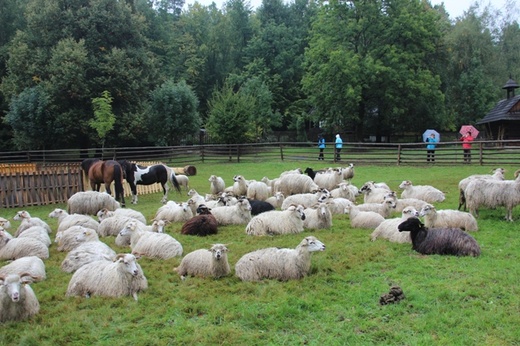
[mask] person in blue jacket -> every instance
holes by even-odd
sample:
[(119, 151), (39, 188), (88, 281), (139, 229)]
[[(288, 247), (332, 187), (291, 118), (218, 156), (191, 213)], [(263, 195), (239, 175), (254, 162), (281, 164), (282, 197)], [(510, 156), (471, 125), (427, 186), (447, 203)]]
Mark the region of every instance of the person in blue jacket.
[(428, 143), (427, 146), (427, 161), (430, 162), (435, 162), (435, 152), (436, 144), (438, 141), (436, 138), (434, 133), (431, 133), (429, 137), (426, 138), (425, 142)]
[(342, 148), (343, 142), (339, 134), (336, 134), (335, 144), (336, 160), (336, 161), (340, 161), (341, 160), (340, 153)]
[(324, 155), (323, 153), (326, 146), (324, 137), (320, 134), (319, 136), (318, 134), (318, 140), (319, 156), (318, 160), (324, 160)]

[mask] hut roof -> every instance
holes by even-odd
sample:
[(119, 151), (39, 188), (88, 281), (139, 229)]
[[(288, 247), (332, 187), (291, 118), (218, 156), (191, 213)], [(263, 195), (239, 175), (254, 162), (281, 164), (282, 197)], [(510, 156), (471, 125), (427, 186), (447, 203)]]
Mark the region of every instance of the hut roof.
[[(490, 111), (487, 114), (483, 119), (477, 122), (477, 124), (484, 124), (492, 122), (501, 121), (520, 121), (520, 95), (518, 95), (508, 99), (504, 99), (498, 102), (496, 106)], [(515, 107), (518, 103), (519, 106)]]

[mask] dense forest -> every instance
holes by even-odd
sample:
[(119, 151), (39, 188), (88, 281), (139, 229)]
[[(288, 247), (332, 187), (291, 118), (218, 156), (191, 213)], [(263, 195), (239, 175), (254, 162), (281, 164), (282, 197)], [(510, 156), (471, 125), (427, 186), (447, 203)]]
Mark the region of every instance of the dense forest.
[(237, 143), (270, 140), (274, 130), (294, 130), (303, 141), (311, 127), (328, 134), (339, 132), (348, 134), (349, 140), (361, 141), (369, 135), (379, 138), (434, 128), (440, 131), (454, 130), (464, 123), (473, 124), (484, 116), (505, 93), (502, 87), (509, 78), (520, 79), (520, 43), (519, 6), (516, 0), (508, 0), (506, 13), (475, 2), (460, 18), (450, 18), (443, 6), (432, 6), (428, 0), (294, 0), (288, 3), (281, 0), (265, 0), (254, 10), (246, 0), (229, 0), (222, 6), (184, 5), (184, 0), (1, 0), (0, 5), (0, 150), (26, 150), (112, 146), (179, 145), (202, 128), (218, 143)]

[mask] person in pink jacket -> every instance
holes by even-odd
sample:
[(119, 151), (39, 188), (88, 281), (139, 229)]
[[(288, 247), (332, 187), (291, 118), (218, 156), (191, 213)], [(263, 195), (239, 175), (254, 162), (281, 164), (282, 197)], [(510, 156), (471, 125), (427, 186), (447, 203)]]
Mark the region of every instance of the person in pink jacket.
[(472, 136), (471, 132), (468, 131), (467, 133), (462, 136), (459, 140), (463, 142), (462, 146), (464, 153), (464, 163), (471, 163), (471, 143), (474, 139)]

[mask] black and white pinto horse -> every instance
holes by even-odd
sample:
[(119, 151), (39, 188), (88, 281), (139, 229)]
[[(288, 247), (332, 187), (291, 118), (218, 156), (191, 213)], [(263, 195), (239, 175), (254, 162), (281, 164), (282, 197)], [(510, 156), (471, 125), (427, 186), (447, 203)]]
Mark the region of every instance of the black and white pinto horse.
[(122, 167), (125, 174), (125, 178), (130, 186), (132, 193), (132, 204), (137, 204), (138, 200), (137, 193), (137, 189), (136, 185), (150, 185), (156, 183), (160, 183), (163, 189), (163, 197), (161, 201), (163, 204), (167, 202), (168, 198), (168, 193), (171, 185), (178, 191), (180, 192), (180, 186), (176, 178), (175, 173), (172, 168), (162, 164), (158, 164), (149, 166), (143, 166), (124, 160), (119, 160), (119, 162)]

